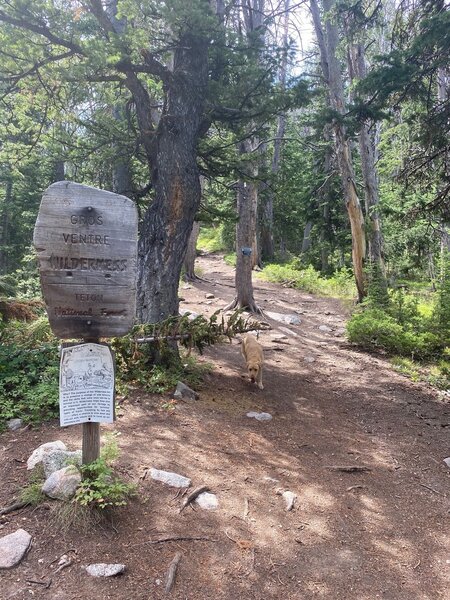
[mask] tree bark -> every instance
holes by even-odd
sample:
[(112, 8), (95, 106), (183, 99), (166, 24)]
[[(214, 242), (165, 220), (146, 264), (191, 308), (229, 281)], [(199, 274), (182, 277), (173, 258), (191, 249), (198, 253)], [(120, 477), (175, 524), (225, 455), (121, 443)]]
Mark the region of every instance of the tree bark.
[(188, 242), (201, 194), (198, 168), (196, 162), (197, 146), (202, 124), (208, 77), (208, 38), (188, 32), (182, 35), (174, 54), (174, 69), (167, 86), (166, 101), (156, 135), (157, 144), (154, 154), (152, 180), (155, 193), (154, 201), (145, 214), (140, 233), (138, 252), (138, 317), (141, 322), (156, 322), (178, 313), (178, 284)]
[[(274, 256), (274, 190), (268, 185), (265, 197), (265, 201), (262, 213), (261, 234), (261, 254), (262, 260), (272, 260)], [(283, 113), (278, 116), (271, 168), (272, 182), (280, 169), (281, 154), (286, 125), (286, 115)], [(284, 0), (284, 11), (282, 44), (283, 48), (283, 56), (280, 68), (280, 88), (285, 91), (287, 72), (287, 63), (290, 5), (290, 0)]]
[[(375, 149), (373, 137), (370, 132), (368, 123), (364, 122), (359, 134), (359, 143), (361, 159), (362, 172), (365, 191), (365, 206), (369, 224), (368, 247), (368, 255), (371, 263), (378, 266), (386, 288), (383, 243), (381, 231), (381, 223), (379, 215), (379, 204), (378, 181), (375, 164)], [(366, 76), (366, 70), (365, 53), (363, 44), (359, 43), (352, 45), (351, 52), (351, 57), (355, 78), (362, 79)]]
[[(344, 196), (352, 234), (352, 260), (359, 301), (363, 299), (367, 293), (364, 272), (364, 263), (366, 248), (364, 225), (364, 218), (357, 192), (349, 142), (345, 128), (340, 119), (336, 118), (333, 122), (335, 144)], [(327, 81), (330, 95), (330, 106), (342, 116), (345, 112), (344, 91), (340, 66), (337, 56), (338, 36), (337, 26), (331, 21), (330, 12), (334, 4), (334, 0), (323, 0), (323, 11), (328, 14), (324, 32), (318, 6), (316, 0), (309, 0), (321, 56), (321, 63), (324, 77)]]
[(186, 253), (184, 261), (184, 278), (188, 281), (192, 281), (198, 278), (195, 273), (195, 268), (196, 250), (197, 242), (200, 230), (200, 224), (198, 221), (194, 221), (191, 233), (189, 237)]

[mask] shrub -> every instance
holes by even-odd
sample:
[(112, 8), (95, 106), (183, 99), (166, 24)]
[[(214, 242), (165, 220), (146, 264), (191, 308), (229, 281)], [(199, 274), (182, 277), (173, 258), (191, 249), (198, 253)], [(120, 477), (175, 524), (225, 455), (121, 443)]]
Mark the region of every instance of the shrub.
[(117, 442), (113, 436), (109, 436), (105, 444), (102, 449), (100, 457), (91, 463), (80, 467), (83, 478), (76, 491), (74, 498), (74, 502), (82, 506), (94, 508), (102, 510), (126, 505), (126, 499), (134, 494), (136, 490), (135, 484), (130, 484), (126, 483), (114, 475), (112, 464), (119, 454)]
[(58, 416), (58, 388), (59, 358), (56, 343), (42, 345), (39, 349), (30, 349), (11, 344), (0, 346), (0, 428), (4, 427), (7, 420), (11, 418), (18, 417), (30, 422), (36, 422)]

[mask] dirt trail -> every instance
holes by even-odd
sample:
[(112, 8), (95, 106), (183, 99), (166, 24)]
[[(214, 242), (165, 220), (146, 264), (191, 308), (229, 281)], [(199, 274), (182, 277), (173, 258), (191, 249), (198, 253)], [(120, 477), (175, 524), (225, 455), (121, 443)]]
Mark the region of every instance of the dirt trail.
[[(442, 460), (450, 455), (448, 405), (437, 392), (422, 384), (414, 384), (394, 372), (387, 361), (357, 351), (347, 344), (343, 334), (346, 312), (337, 300), (319, 298), (255, 279), (256, 299), (265, 311), (299, 315), (301, 323), (293, 326), (268, 319), (274, 329), (259, 336), (265, 350), (264, 391), (259, 390), (246, 379), (238, 342), (209, 348), (201, 360), (215, 364), (196, 402), (180, 403), (170, 412), (160, 396), (146, 395), (137, 391), (121, 405), (114, 429), (120, 431), (120, 469), (124, 476), (139, 483), (139, 497), (117, 516), (113, 528), (61, 535), (52, 521), (48, 505), (0, 518), (1, 536), (23, 527), (33, 535), (33, 547), (26, 559), (14, 570), (0, 573), (0, 598), (94, 599), (156, 599), (168, 597), (164, 590), (167, 569), (176, 552), (182, 552), (176, 583), (170, 597), (178, 599), (255, 599), (402, 600), (450, 599), (449, 470)], [(8, 503), (16, 487), (27, 480), (23, 462), (38, 444), (60, 438), (72, 447), (80, 447), (81, 433), (79, 426), (63, 430), (55, 422), (27, 431), (0, 435), (0, 506)], [(233, 272), (217, 255), (198, 259), (204, 280), (182, 290), (182, 308), (209, 315), (233, 298)], [(219, 498), (219, 510), (186, 509), (179, 513), (182, 500), (173, 489), (141, 476), (150, 465), (191, 477), (193, 486), (208, 485)], [(92, 562), (124, 562), (128, 571), (118, 579), (94, 580), (80, 568)], [(53, 561), (69, 551), (74, 564), (54, 575)], [(151, 544), (147, 542), (167, 535), (209, 538)], [(289, 490), (298, 495), (293, 510), (287, 512), (280, 490)], [(274, 419), (262, 423), (245, 416), (249, 410), (269, 412)], [(329, 467), (342, 466), (369, 467), (368, 471), (346, 473)], [(53, 580), (49, 590), (25, 580), (49, 580)], [(332, 330), (320, 331), (321, 324)]]

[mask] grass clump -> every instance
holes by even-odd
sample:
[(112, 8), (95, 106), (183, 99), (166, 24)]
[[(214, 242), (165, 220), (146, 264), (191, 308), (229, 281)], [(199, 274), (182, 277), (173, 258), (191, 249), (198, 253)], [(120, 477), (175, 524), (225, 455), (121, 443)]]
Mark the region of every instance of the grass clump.
[(212, 227), (201, 227), (199, 235), (197, 242), (197, 248), (202, 251), (210, 253), (217, 252), (225, 250), (225, 244), (223, 240), (223, 225)]
[(29, 505), (36, 506), (45, 500), (45, 495), (42, 491), (42, 487), (45, 480), (43, 466), (40, 464), (35, 466), (30, 475), (28, 484), (20, 491), (19, 501)]
[(356, 291), (353, 276), (350, 269), (344, 268), (338, 271), (331, 277), (324, 277), (311, 266), (305, 268), (301, 266), (299, 259), (295, 259), (287, 264), (267, 264), (259, 276), (266, 280), (284, 284), (285, 286), (300, 289), (306, 292), (321, 295), (347, 299), (355, 297)]

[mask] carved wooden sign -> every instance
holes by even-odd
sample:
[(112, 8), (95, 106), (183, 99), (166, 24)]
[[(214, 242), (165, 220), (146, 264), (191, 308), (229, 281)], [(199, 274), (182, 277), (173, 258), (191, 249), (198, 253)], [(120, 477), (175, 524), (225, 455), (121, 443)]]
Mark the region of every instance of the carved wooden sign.
[(129, 198), (91, 187), (66, 181), (52, 184), (44, 193), (34, 231), (34, 245), (37, 250), (42, 290), (53, 334), (62, 339), (112, 337), (126, 334), (134, 323), (136, 303), (136, 271), (138, 223), (136, 206)]

